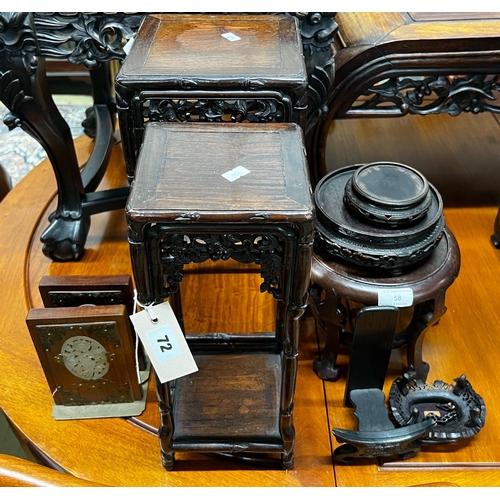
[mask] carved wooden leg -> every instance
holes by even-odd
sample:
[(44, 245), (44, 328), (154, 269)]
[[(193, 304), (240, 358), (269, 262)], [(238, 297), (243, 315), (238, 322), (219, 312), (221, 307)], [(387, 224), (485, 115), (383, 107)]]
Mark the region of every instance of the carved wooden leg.
[(432, 301), (428, 301), (428, 302), (416, 305), (414, 313), (414, 317), (407, 329), (408, 334), (407, 341), (407, 363), (409, 368), (413, 367), (419, 379), (425, 381), (430, 369), (429, 364), (424, 361), (422, 352), (423, 346), (424, 335), (429, 325), (428, 326), (427, 318), (429, 314), (429, 305), (432, 309)]
[(92, 131), (94, 139), (94, 147), (91, 155), (82, 172), (82, 182), (87, 193), (95, 191), (99, 185), (104, 175), (111, 155), (112, 147), (114, 142), (113, 137), (114, 128), (116, 120), (115, 117), (116, 107), (112, 98), (111, 77), (109, 63), (103, 63), (96, 68), (90, 70), (90, 74), (92, 83), (94, 105), (92, 109), (94, 128)]
[(1, 96), (2, 100), (11, 112), (4, 120), (11, 129), (19, 125), (43, 146), (52, 164), (56, 178), (59, 196), (56, 211), (49, 217), (50, 225), (41, 238), (44, 244), (43, 250), (45, 254), (55, 260), (67, 260), (79, 258), (82, 254), (90, 224), (90, 217), (83, 217), (81, 207), (84, 191), (75, 150), (69, 127), (61, 116), (53, 101), (47, 86), (44, 60), (31, 55), (16, 57), (12, 55), (0, 61)]
[(298, 343), (299, 321), (304, 311), (304, 308), (288, 308), (280, 303), (278, 309), (282, 307), (283, 311), (282, 317), (286, 318), (285, 322), (283, 367), (280, 420), (280, 430), (283, 441), (284, 451), (282, 454), (282, 465), (285, 470), (291, 469), (293, 465), (293, 454), (295, 438), (295, 430), (293, 424), (293, 417), (294, 397), (298, 364)]
[(130, 249), (131, 261), (137, 292), (137, 297), (140, 304), (145, 305), (151, 305), (154, 301), (154, 294), (151, 281), (151, 261), (147, 246), (147, 242), (144, 241), (143, 228), (142, 224), (129, 222), (128, 229), (128, 240)]
[(175, 465), (175, 454), (173, 453), (166, 453), (162, 451), (161, 454), (162, 460), (162, 464), (165, 469), (169, 471), (173, 470)]
[(341, 311), (341, 304), (340, 299), (333, 289), (326, 291), (325, 299), (321, 300), (322, 289), (314, 284), (310, 290), (310, 305), (317, 324), (326, 331), (326, 339), (323, 351), (319, 358), (314, 361), (314, 370), (319, 377), (324, 380), (335, 380), (339, 375), (339, 370), (336, 366), (336, 361), (338, 356), (340, 345), (340, 338), (344, 316)]
[(142, 137), (139, 136), (143, 133), (143, 130), (138, 131), (134, 129), (134, 122), (133, 118), (136, 113), (132, 106), (132, 100), (134, 97), (134, 93), (122, 85), (118, 82), (115, 83), (116, 99), (116, 103), (118, 114), (119, 126), (121, 134), (123, 152), (127, 176), (130, 183), (134, 179), (137, 153), (137, 144), (142, 144)]
[(295, 432), (293, 424), (293, 403), (285, 410), (281, 410), (280, 423), (281, 431), (284, 442), (284, 452), (282, 452), (281, 457), (282, 468), (285, 470), (290, 470), (293, 466), (294, 454)]
[(294, 455), (293, 450), (291, 451), (282, 453), (281, 460), (282, 458), (282, 468), (285, 470), (291, 470), (293, 467)]
[[(4, 120), (10, 129), (19, 126), (42, 145), (50, 159), (56, 179), (58, 194), (58, 204), (56, 210), (49, 217), (50, 224), (40, 238), (44, 244), (43, 251), (50, 258), (61, 261), (78, 259), (82, 256), (90, 225), (90, 214), (124, 207), (127, 193), (122, 190), (118, 193), (112, 192), (108, 195), (90, 196), (88, 200), (86, 194), (95, 190), (103, 176), (111, 153), (114, 124), (114, 105), (111, 98), (111, 84), (108, 66), (106, 63), (91, 71), (94, 88), (96, 135), (93, 151), (81, 175), (70, 129), (53, 101), (47, 85), (44, 59), (36, 57), (32, 51), (19, 52), (12, 51), (0, 55), (0, 97), (11, 112)], [(18, 22), (30, 31), (29, 17), (20, 17)]]
[(170, 294), (169, 299), (170, 304), (175, 314), (177, 320), (182, 330), (185, 331), (184, 327), (183, 318), (182, 304), (181, 295), (181, 291), (179, 288), (178, 292)]
[(317, 13), (296, 13), (300, 23), (300, 30), (308, 79), (308, 106), (306, 132), (306, 147), (308, 154), (310, 177), (313, 189), (324, 174), (324, 162), (316, 161), (321, 145), (319, 139), (318, 128), (324, 121), (329, 111), (328, 104), (333, 87), (335, 74), (335, 66), (333, 41), (338, 25), (335, 20), (336, 13), (331, 12)]
[(162, 384), (155, 373), (155, 382), (159, 408), (161, 419), (159, 431), (159, 438), (161, 458), (163, 467), (167, 470), (173, 470), (175, 463), (175, 455), (170, 449), (173, 433), (173, 421), (171, 413), (172, 407), (169, 384)]

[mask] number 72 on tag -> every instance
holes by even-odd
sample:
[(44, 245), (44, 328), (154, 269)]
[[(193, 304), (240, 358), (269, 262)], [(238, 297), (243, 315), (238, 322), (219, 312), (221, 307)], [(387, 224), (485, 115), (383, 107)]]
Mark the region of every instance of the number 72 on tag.
[(175, 335), (170, 325), (166, 324), (147, 333), (147, 337), (154, 353), (160, 363), (170, 360), (179, 356), (182, 354), (182, 350), (176, 341)]

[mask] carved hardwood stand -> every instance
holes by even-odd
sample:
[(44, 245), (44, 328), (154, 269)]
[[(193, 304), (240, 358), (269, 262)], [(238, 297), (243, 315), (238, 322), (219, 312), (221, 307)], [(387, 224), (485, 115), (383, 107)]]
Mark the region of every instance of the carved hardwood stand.
[[(143, 147), (139, 156), (130, 198), (126, 207), (132, 262), (139, 301), (143, 304), (159, 303), (169, 296), (177, 309), (181, 301), (175, 300), (186, 263), (234, 259), (238, 262), (260, 264), (263, 281), (259, 291), (271, 293), (277, 302), (276, 332), (188, 335), (187, 339), (199, 368), (198, 372), (170, 383), (157, 385), (162, 420), (159, 434), (164, 467), (170, 470), (174, 465), (174, 452), (179, 451), (280, 453), (284, 469), (292, 468), (294, 441), (293, 409), (298, 349), (298, 321), (306, 308), (314, 225), (314, 213), (303, 146), (303, 132), (296, 124), (186, 124), (148, 123), (145, 128)], [(250, 172), (231, 182), (222, 176), (236, 165), (246, 167)]]
[[(422, 343), (425, 330), (436, 323), (446, 310), (444, 301), (446, 291), (458, 274), (460, 266), (460, 254), (457, 242), (445, 225), (440, 195), (419, 172), (405, 165), (385, 162), (344, 167), (325, 176), (315, 189), (315, 199), (318, 215), (311, 278), (311, 306), (317, 321), (328, 333), (323, 355), (315, 362), (315, 370), (322, 379), (336, 379), (339, 373), (336, 362), (341, 340), (352, 339), (354, 318), (350, 318), (347, 301), (370, 306), (397, 306), (411, 313), (407, 323), (401, 323), (390, 342), (395, 348), (407, 344), (408, 364), (414, 368), (421, 379), (426, 379), (430, 367), (422, 360)], [(382, 361), (382, 356), (376, 356), (380, 365), (374, 372), (382, 373), (373, 387), (383, 385), (388, 359)], [(362, 373), (365, 369), (365, 362), (358, 366)], [(364, 347), (369, 353), (375, 348)], [(386, 324), (381, 330), (390, 329)], [(395, 295), (387, 298), (387, 293)], [(354, 325), (360, 336), (359, 328)]]

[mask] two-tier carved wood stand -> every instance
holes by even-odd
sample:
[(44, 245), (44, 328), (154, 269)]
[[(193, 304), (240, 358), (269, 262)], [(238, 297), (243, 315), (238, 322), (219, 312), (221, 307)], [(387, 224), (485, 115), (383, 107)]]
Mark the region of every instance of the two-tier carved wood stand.
[[(277, 302), (276, 332), (254, 332), (238, 334), (188, 335), (187, 339), (199, 368), (197, 373), (179, 379), (173, 383), (157, 384), (162, 421), (159, 432), (163, 465), (172, 470), (175, 451), (216, 452), (261, 452), (279, 455), (286, 470), (292, 466), (294, 441), (293, 408), (298, 348), (298, 321), (306, 307), (314, 226), (314, 210), (303, 145), (303, 132), (296, 124), (184, 124), (150, 123), (145, 126), (144, 141), (126, 210), (133, 268), (139, 300), (143, 304), (158, 303), (178, 292), (185, 264), (232, 259), (239, 262), (260, 264), (263, 281), (259, 291), (271, 293)], [(244, 175), (229, 180), (222, 175), (236, 170)]]

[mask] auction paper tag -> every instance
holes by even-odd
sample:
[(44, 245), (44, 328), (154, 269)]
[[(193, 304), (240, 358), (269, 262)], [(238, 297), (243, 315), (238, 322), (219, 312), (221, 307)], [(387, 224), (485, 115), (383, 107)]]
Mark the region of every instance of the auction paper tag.
[(233, 33), (229, 32), (227, 33), (225, 33), (221, 34), (221, 36), (232, 42), (240, 40), (242, 38)]
[[(167, 382), (198, 371), (198, 368), (188, 346), (171, 306), (168, 302), (164, 302), (145, 310), (129, 316), (161, 383)], [(156, 323), (152, 321), (152, 317), (157, 319)]]
[(250, 173), (251, 171), (242, 166), (238, 166), (227, 172), (221, 175), (225, 178), (231, 182), (232, 182)]
[(127, 56), (129, 54), (131, 49), (133, 45), (135, 40), (135, 36), (132, 36), (123, 47), (123, 50)]
[(413, 305), (413, 292), (411, 288), (389, 288), (387, 289), (382, 289), (378, 291), (378, 305), (382, 306), (409, 307)]

